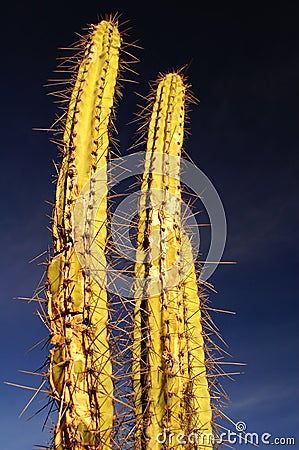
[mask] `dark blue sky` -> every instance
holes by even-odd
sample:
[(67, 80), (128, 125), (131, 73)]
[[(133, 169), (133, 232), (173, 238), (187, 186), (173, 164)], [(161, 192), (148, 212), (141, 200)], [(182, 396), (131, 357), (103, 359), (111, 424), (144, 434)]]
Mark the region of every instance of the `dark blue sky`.
[[(45, 413), (28, 423), (17, 417), (30, 397), (28, 392), (4, 385), (5, 380), (38, 387), (39, 379), (19, 373), (17, 369), (34, 370), (44, 362), (45, 352), (36, 350), (26, 356), (26, 351), (47, 333), (34, 314), (34, 305), (12, 299), (18, 296), (30, 297), (44, 268), (27, 262), (46, 249), (51, 242), (47, 214), (51, 215), (51, 208), (44, 200), (52, 201), (54, 196), (53, 176), (55, 171), (51, 160), (58, 160), (57, 150), (46, 133), (31, 131), (35, 127), (49, 127), (59, 112), (43, 86), (56, 66), (56, 58), (64, 54), (56, 48), (70, 45), (85, 25), (96, 21), (98, 14), (123, 11), (123, 19), (131, 21), (130, 41), (138, 38), (144, 49), (134, 52), (141, 60), (137, 67), (139, 86), (125, 84), (123, 99), (118, 110), (120, 148), (123, 156), (133, 141), (134, 126), (126, 125), (138, 110), (134, 105), (140, 101), (132, 91), (148, 94), (148, 81), (155, 79), (158, 73), (190, 63), (186, 74), (201, 105), (192, 107), (190, 129), (191, 133), (184, 148), (215, 185), (223, 201), (228, 223), (228, 236), (224, 260), (238, 262), (232, 266), (220, 266), (213, 275), (212, 280), (218, 293), (210, 295), (212, 307), (237, 311), (235, 316), (217, 314), (214, 318), (227, 342), (234, 361), (246, 362), (245, 373), (224, 384), (232, 400), (224, 412), (235, 421), (246, 421), (249, 431), (261, 433), (268, 432), (275, 436), (297, 436), (297, 445), (290, 448), (299, 448), (298, 421), (298, 215), (299, 32), (298, 28), (299, 8), (281, 3), (280, 7), (252, 2), (232, 3), (188, 2), (175, 6), (173, 2), (92, 1), (84, 2), (54, 0), (49, 2), (11, 0), (2, 11), (1, 124), (2, 128), (1, 173), (2, 208), (1, 223), (1, 307), (0, 328), (2, 347), (0, 386), (1, 394), (0, 413), (1, 447), (10, 450), (28, 450), (47, 439), (47, 432), (40, 432)], [(42, 394), (24, 416), (27, 417), (44, 404)]]

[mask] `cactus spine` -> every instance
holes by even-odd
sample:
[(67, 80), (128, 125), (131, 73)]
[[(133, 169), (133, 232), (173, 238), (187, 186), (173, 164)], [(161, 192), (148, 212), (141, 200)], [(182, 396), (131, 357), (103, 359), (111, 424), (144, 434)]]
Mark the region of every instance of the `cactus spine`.
[(105, 288), (105, 268), (102, 268), (102, 281), (101, 286), (90, 279), (84, 269), (80, 264), (74, 250), (72, 216), (75, 203), (83, 186), (90, 179), (89, 210), (98, 207), (94, 222), (86, 220), (86, 235), (91, 226), (99, 249), (105, 261), (107, 207), (107, 196), (104, 197), (100, 205), (93, 205), (93, 197), (96, 186), (92, 175), (107, 163), (109, 144), (109, 127), (118, 71), (120, 36), (116, 25), (110, 21), (101, 21), (98, 25), (93, 27), (86, 40), (85, 50), (70, 99), (63, 138), (64, 152), (57, 185), (53, 224), (54, 250), (55, 254), (48, 267), (48, 310), (51, 333), (51, 342), (54, 346), (50, 352), (50, 362), (49, 379), (52, 394), (59, 406), (58, 420), (55, 431), (55, 449), (81, 450), (95, 448), (106, 449), (111, 448), (111, 433), (113, 422), (113, 392), (112, 365), (109, 350), (107, 327), (108, 314), (107, 303), (107, 292)]
[[(202, 450), (213, 447), (208, 441), (181, 444), (180, 440), (191, 432), (196, 433), (199, 439), (201, 435), (211, 433), (212, 414), (206, 372), (203, 336), (201, 324), (201, 301), (199, 296), (191, 246), (182, 227), (181, 206), (180, 161), (184, 130), (184, 120), (186, 89), (182, 77), (176, 73), (170, 73), (159, 80), (149, 127), (144, 171), (142, 180), (137, 242), (137, 261), (135, 265), (136, 283), (136, 301), (134, 317), (133, 372), (133, 383), (137, 421), (136, 446), (138, 450), (169, 448)], [(166, 431), (166, 441), (161, 445), (156, 438)]]

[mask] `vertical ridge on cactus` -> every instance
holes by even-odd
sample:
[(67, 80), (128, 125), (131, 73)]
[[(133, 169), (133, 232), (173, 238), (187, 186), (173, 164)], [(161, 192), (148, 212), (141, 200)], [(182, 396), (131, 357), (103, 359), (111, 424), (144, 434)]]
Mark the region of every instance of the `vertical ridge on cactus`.
[(103, 198), (100, 205), (94, 205), (94, 192), (96, 188), (93, 174), (106, 165), (109, 148), (109, 126), (113, 105), (119, 62), (120, 35), (114, 21), (104, 20), (92, 28), (86, 40), (85, 48), (69, 103), (63, 138), (64, 152), (57, 185), (53, 222), (54, 254), (48, 268), (48, 313), (53, 347), (50, 352), (49, 382), (52, 394), (59, 406), (58, 420), (55, 431), (55, 450), (97, 448), (106, 449), (110, 448), (111, 434), (113, 423), (113, 390), (112, 367), (109, 349), (107, 326), (108, 315), (107, 302), (107, 291), (105, 287), (105, 267), (101, 267), (101, 283), (97, 284), (89, 278), (84, 268), (80, 265), (74, 249), (72, 216), (75, 203), (83, 186), (90, 180), (90, 189), (88, 209), (97, 211), (94, 222), (86, 218), (85, 236), (88, 240), (89, 229), (93, 226), (93, 231), (99, 250), (105, 259), (107, 208), (107, 194)]
[(162, 447), (156, 438), (166, 431), (168, 437), (162, 448), (190, 449), (203, 449), (212, 448), (211, 443), (204, 441), (200, 444), (180, 444), (180, 436), (187, 436), (190, 431), (199, 435), (211, 434), (212, 413), (206, 371), (203, 335), (201, 324), (201, 301), (199, 296), (191, 246), (182, 226), (181, 205), (180, 161), (184, 132), (184, 124), (186, 89), (183, 79), (178, 73), (170, 73), (159, 79), (149, 126), (144, 170), (141, 187), (135, 271), (136, 283), (134, 326), (133, 362), (132, 367), (137, 427), (135, 446), (137, 450), (158, 449)]

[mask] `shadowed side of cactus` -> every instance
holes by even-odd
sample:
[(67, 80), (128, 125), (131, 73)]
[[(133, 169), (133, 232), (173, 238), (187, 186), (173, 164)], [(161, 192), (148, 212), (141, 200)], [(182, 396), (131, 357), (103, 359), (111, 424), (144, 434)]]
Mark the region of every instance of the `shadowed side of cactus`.
[(142, 450), (167, 448), (186, 449), (206, 449), (212, 446), (205, 441), (203, 445), (179, 441), (193, 431), (200, 437), (211, 432), (212, 417), (209, 391), (206, 373), (204, 345), (201, 323), (201, 302), (198, 290), (191, 246), (182, 225), (181, 208), (180, 159), (184, 133), (184, 124), (186, 89), (182, 77), (176, 73), (170, 73), (159, 80), (149, 125), (144, 171), (142, 179), (135, 268), (136, 284), (134, 322), (133, 366), (132, 366), (137, 424), (136, 441), (135, 447)]
[[(68, 108), (63, 139), (64, 152), (57, 184), (56, 199), (53, 221), (54, 255), (48, 267), (48, 313), (53, 347), (50, 352), (49, 380), (53, 398), (58, 402), (59, 412), (55, 432), (55, 449), (111, 449), (111, 432), (113, 424), (113, 391), (112, 366), (108, 341), (107, 324), (108, 318), (105, 267), (99, 267), (100, 283), (96, 283), (88, 277), (88, 271), (80, 264), (74, 249), (73, 228), (73, 214), (75, 203), (82, 188), (89, 180), (90, 188), (86, 210), (91, 212), (90, 217), (86, 214), (85, 233), (84, 239), (88, 240), (90, 233), (94, 236), (103, 261), (105, 261), (107, 206), (107, 195), (103, 195), (100, 205), (95, 205), (94, 196), (97, 186), (93, 174), (106, 165), (109, 147), (109, 130), (119, 64), (120, 37), (116, 23), (104, 20), (92, 27), (85, 41), (85, 48), (74, 85)], [(103, 179), (101, 186), (106, 185)]]

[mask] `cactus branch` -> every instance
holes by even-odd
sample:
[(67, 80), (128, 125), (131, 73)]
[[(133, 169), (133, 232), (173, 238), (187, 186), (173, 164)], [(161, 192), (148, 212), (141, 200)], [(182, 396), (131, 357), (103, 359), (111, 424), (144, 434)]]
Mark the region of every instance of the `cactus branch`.
[(209, 391), (206, 373), (203, 337), (201, 323), (201, 303), (198, 291), (191, 245), (182, 227), (181, 208), (180, 161), (181, 151), (184, 135), (184, 124), (186, 89), (182, 77), (177, 73), (170, 73), (159, 80), (149, 126), (144, 172), (142, 180), (137, 243), (137, 261), (135, 266), (136, 288), (135, 323), (133, 355), (133, 382), (137, 420), (136, 449), (145, 450), (162, 448), (156, 437), (168, 432), (163, 448), (189, 449), (203, 449), (212, 448), (209, 443), (187, 445), (179, 442), (179, 437), (191, 431), (200, 434), (211, 433), (211, 423), (212, 417)]
[[(59, 408), (58, 420), (55, 431), (55, 449), (79, 450), (95, 448), (110, 449), (111, 432), (113, 423), (113, 391), (112, 368), (108, 342), (107, 328), (108, 312), (104, 269), (101, 286), (90, 279), (84, 268), (80, 265), (74, 249), (72, 217), (75, 203), (83, 186), (90, 180), (90, 192), (88, 209), (94, 209), (93, 194), (96, 187), (93, 183), (93, 174), (106, 165), (109, 148), (109, 128), (118, 72), (120, 37), (117, 27), (113, 22), (104, 20), (92, 28), (86, 40), (85, 48), (71, 96), (67, 113), (63, 138), (64, 152), (57, 185), (53, 222), (54, 256), (48, 267), (48, 311), (51, 330), (51, 342), (49, 380), (52, 394), (57, 401)], [(98, 207), (94, 222), (86, 224), (87, 229), (92, 225), (98, 247), (105, 259), (107, 208), (107, 196)]]

